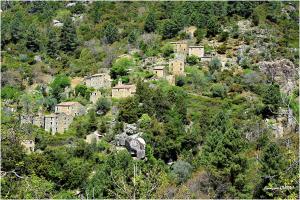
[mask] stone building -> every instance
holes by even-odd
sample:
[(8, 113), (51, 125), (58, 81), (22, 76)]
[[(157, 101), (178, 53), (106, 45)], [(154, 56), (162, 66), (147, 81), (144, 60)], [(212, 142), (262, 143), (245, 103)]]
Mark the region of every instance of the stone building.
[(85, 107), (78, 102), (63, 102), (61, 103), (56, 105), (55, 108), (55, 113), (64, 113), (68, 115), (77, 116), (84, 115), (86, 111), (85, 112)]
[(210, 62), (212, 60), (212, 56), (205, 56), (201, 57), (201, 62)]
[(52, 113), (54, 114), (46, 115), (45, 116), (45, 127), (44, 127), (46, 131), (51, 132), (53, 135), (58, 132), (58, 133), (62, 133), (68, 129), (73, 120), (74, 116), (65, 114), (66, 113)]
[(41, 113), (40, 113), (36, 115), (24, 114), (23, 113), (20, 117), (20, 123), (23, 124), (30, 124), (40, 127), (44, 127), (44, 115)]
[(121, 84), (123, 83), (120, 80), (116, 86), (112, 88), (112, 98), (125, 98), (131, 96), (133, 96), (135, 94), (136, 90), (136, 86), (134, 84), (130, 85)]
[(93, 91), (90, 96), (90, 102), (92, 102), (93, 104), (97, 104), (96, 103), (101, 96), (101, 92), (99, 91)]
[(188, 45), (187, 41), (178, 41), (176, 42), (171, 42), (171, 43), (174, 47), (174, 52), (176, 53), (183, 54), (187, 54), (188, 52)]
[(98, 73), (100, 74), (96, 74), (89, 76), (87, 76), (84, 78), (84, 82), (86, 86), (95, 88), (96, 89), (105, 88), (109, 88), (111, 85), (111, 79), (109, 74), (107, 73)]
[(27, 153), (30, 153), (34, 152), (35, 148), (35, 144), (34, 140), (23, 140), (22, 139), (21, 144), (25, 149)]
[(165, 67), (163, 66), (155, 66), (153, 69), (155, 75), (159, 78), (163, 78), (165, 75)]
[(170, 61), (169, 65), (169, 69), (171, 73), (171, 74), (176, 75), (184, 75), (184, 60), (182, 59), (174, 59)]
[(189, 46), (189, 56), (193, 55), (198, 57), (201, 58), (204, 56), (204, 46)]
[(98, 142), (99, 141), (102, 136), (103, 138), (103, 135), (99, 134), (99, 131), (96, 131), (86, 136), (86, 140), (85, 141), (90, 144), (94, 142)]
[(166, 80), (167, 80), (169, 84), (174, 86), (175, 84), (175, 76), (173, 75), (168, 75), (166, 76)]

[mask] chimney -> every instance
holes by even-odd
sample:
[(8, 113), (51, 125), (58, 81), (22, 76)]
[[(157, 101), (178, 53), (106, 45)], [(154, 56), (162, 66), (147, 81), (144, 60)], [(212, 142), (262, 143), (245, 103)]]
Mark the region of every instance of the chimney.
[(122, 85), (122, 80), (123, 79), (119, 78), (118, 83), (118, 85)]

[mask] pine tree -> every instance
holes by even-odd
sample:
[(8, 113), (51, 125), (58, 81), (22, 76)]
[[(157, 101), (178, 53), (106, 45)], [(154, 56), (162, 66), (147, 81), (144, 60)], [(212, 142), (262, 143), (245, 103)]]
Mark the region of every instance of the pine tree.
[(48, 31), (48, 41), (46, 47), (47, 53), (51, 58), (55, 58), (58, 54), (59, 49), (59, 45), (58, 38), (54, 30), (50, 29)]
[(150, 13), (147, 17), (145, 21), (144, 30), (149, 33), (154, 32), (156, 29), (156, 25), (157, 27), (155, 17), (156, 16), (152, 13), (154, 12), (150, 12)]
[(110, 44), (111, 44), (116, 41), (117, 41), (119, 37), (118, 32), (118, 30), (114, 23), (109, 22), (111, 23), (108, 23), (105, 27), (103, 32), (105, 41)]
[(71, 52), (75, 50), (78, 44), (77, 41), (77, 37), (75, 28), (72, 23), (72, 21), (69, 17), (64, 23), (64, 24), (61, 31), (60, 40), (60, 45), (61, 43), (60, 49), (64, 51), (65, 52)]
[[(248, 167), (246, 157), (242, 154), (245, 150), (245, 143), (242, 137), (240, 132), (233, 128), (231, 122), (225, 122), (226, 126), (218, 128), (209, 134), (205, 145), (203, 149), (203, 155), (202, 159), (203, 163), (212, 176), (211, 178), (214, 183), (214, 188), (216, 192), (215, 198), (251, 198), (250, 190), (245, 180), (246, 176), (245, 173)], [(224, 120), (224, 116), (220, 115), (220, 120), (217, 120), (220, 122)], [(225, 129), (225, 133), (220, 130)]]
[(40, 48), (39, 42), (38, 39), (39, 39), (38, 32), (35, 26), (33, 25), (31, 25), (28, 29), (26, 33), (26, 47), (30, 50), (34, 52), (38, 51)]

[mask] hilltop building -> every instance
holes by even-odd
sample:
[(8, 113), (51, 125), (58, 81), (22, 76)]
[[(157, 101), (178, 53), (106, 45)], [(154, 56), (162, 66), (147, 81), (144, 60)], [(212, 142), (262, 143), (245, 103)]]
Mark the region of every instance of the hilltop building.
[(176, 75), (184, 75), (184, 66), (185, 68), (184, 60), (182, 59), (176, 59), (178, 58), (171, 60), (169, 64), (169, 69), (171, 73), (171, 74)]
[(86, 86), (95, 88), (96, 89), (105, 88), (109, 88), (111, 85), (111, 78), (109, 74), (107, 73), (98, 73), (100, 74), (95, 74), (90, 76), (86, 76), (84, 79), (84, 82)]
[(28, 154), (34, 152), (35, 148), (35, 144), (34, 140), (23, 140), (22, 139), (21, 144), (25, 149), (27, 154), (28, 152)]
[(204, 46), (189, 46), (189, 56), (193, 55), (198, 57), (201, 58), (204, 56)]
[(90, 102), (92, 102), (93, 104), (97, 104), (96, 103), (101, 96), (101, 92), (99, 91), (93, 91), (90, 96)]
[(122, 83), (120, 80), (116, 86), (112, 88), (112, 98), (125, 98), (131, 96), (133, 96), (135, 94), (136, 90), (136, 86), (134, 84), (128, 85), (122, 84)]
[(63, 102), (61, 103), (56, 105), (55, 108), (55, 113), (65, 113), (66, 115), (77, 116), (84, 115), (86, 111), (85, 112), (85, 107), (83, 106), (78, 102)]

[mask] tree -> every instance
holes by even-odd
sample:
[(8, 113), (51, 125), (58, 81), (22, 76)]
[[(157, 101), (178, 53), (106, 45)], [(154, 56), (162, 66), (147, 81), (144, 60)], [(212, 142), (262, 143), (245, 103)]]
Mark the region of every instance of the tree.
[(177, 25), (173, 20), (168, 19), (164, 21), (162, 29), (162, 34), (164, 39), (169, 39), (175, 37), (176, 35), (180, 30), (180, 29)]
[(84, 160), (79, 158), (71, 158), (64, 164), (63, 169), (63, 175), (62, 182), (65, 188), (74, 189), (79, 187), (83, 185), (85, 182), (87, 178), (90, 171), (90, 164)]
[(12, 42), (16, 43), (21, 39), (24, 37), (25, 27), (23, 25), (22, 20), (23, 22), (22, 15), (20, 12), (17, 12), (15, 15), (15, 17), (11, 23), (11, 38)]
[(30, 175), (32, 176), (25, 177), (21, 180), (20, 185), (17, 190), (16, 196), (13, 198), (28, 199), (42, 199), (49, 198), (51, 197), (53, 192), (54, 192), (54, 183), (51, 182), (41, 177), (39, 177), (35, 175)]
[(137, 39), (138, 33), (136, 30), (133, 30), (133, 32), (132, 30), (128, 36), (128, 41), (130, 44), (134, 44), (135, 43)]
[(63, 93), (65, 88), (69, 86), (70, 86), (70, 80), (68, 76), (64, 75), (59, 75), (57, 76), (56, 76), (52, 83), (50, 85), (51, 89), (51, 93), (55, 99), (57, 99), (59, 101), (61, 100), (62, 96), (61, 94)]
[(242, 154), (246, 148), (245, 140), (242, 138), (242, 134), (237, 130), (233, 128), (231, 122), (226, 122), (225, 133), (220, 131), (222, 129), (216, 129), (212, 132), (209, 133), (205, 146), (203, 148), (203, 153), (202, 158), (207, 170), (211, 173), (212, 177), (211, 178), (214, 183), (214, 188), (216, 193), (214, 198), (250, 198), (251, 195), (248, 184), (245, 180), (248, 166), (246, 157)]
[(51, 58), (55, 58), (58, 55), (59, 51), (59, 43), (58, 38), (55, 31), (52, 29), (48, 29), (47, 36), (48, 38), (46, 46), (47, 53)]
[(262, 95), (263, 99), (263, 103), (267, 105), (268, 109), (274, 114), (276, 113), (273, 113), (277, 111), (279, 106), (280, 106), (281, 100), (281, 98), (279, 86), (278, 84), (268, 84), (270, 85), (266, 85), (266, 87), (264, 87)]
[(110, 110), (111, 105), (110, 101), (106, 98), (105, 97), (101, 97), (96, 103), (96, 106), (97, 114), (104, 115)]
[(108, 42), (106, 43), (111, 44), (118, 40), (119, 36), (118, 30), (114, 23), (110, 22), (104, 27), (103, 34), (105, 42)]
[(163, 56), (167, 58), (171, 56), (174, 52), (173, 46), (171, 44), (167, 44), (163, 46), (161, 50), (163, 55)]
[(122, 59), (118, 59), (113, 65), (110, 72), (111, 76), (113, 79), (117, 79), (119, 77), (126, 76), (128, 73), (128, 69), (134, 65), (133, 61), (132, 59), (124, 58), (120, 58)]
[(63, 51), (67, 53), (72, 52), (77, 48), (78, 44), (76, 32), (76, 30), (72, 22), (71, 18), (68, 17), (65, 21), (62, 28), (60, 38), (60, 49)]
[(88, 100), (89, 100), (91, 94), (93, 90), (92, 88), (89, 88), (85, 85), (80, 84), (75, 87), (75, 92), (76, 96), (81, 96)]
[(224, 85), (220, 83), (215, 83), (217, 84), (213, 84), (211, 88), (212, 96), (215, 97), (219, 97), (224, 98), (227, 94), (227, 89)]
[(216, 72), (214, 71), (220, 70), (220, 69), (222, 66), (222, 64), (218, 58), (214, 57), (210, 62), (209, 65), (209, 69), (211, 73)]
[(30, 25), (26, 32), (26, 47), (30, 50), (34, 52), (36, 52), (40, 49), (39, 40), (38, 31), (35, 26), (36, 25)]
[(208, 38), (209, 36), (213, 36), (213, 37), (217, 35), (220, 31), (220, 26), (219, 22), (217, 18), (212, 16), (213, 17), (208, 18), (206, 26), (207, 26), (207, 34)]
[(206, 34), (206, 30), (201, 28), (197, 28), (197, 30), (195, 32), (195, 38), (196, 36), (197, 43), (199, 43), (205, 38)]
[(189, 65), (195, 65), (199, 63), (199, 57), (198, 57), (194, 55), (190, 55), (192, 56), (187, 56), (186, 61)]
[(176, 161), (172, 166), (172, 174), (173, 172), (176, 176), (177, 181), (179, 184), (184, 182), (185, 181), (190, 177), (192, 170), (192, 166), (187, 162), (179, 160), (180, 161)]
[(103, 2), (95, 1), (97, 2), (93, 2), (92, 11), (91, 9), (90, 15), (92, 19), (95, 24), (100, 22), (101, 16), (101, 10), (100, 12), (101, 4)]
[(257, 191), (254, 196), (256, 197), (254, 198), (264, 198), (264, 199), (268, 198), (272, 198), (272, 196), (269, 196), (265, 187), (266, 187), (272, 183), (276, 185), (277, 182), (278, 184), (278, 179), (282, 172), (283, 172), (284, 166), (284, 159), (283, 155), (278, 146), (276, 143), (269, 143), (263, 150), (263, 151), (261, 159), (262, 168), (260, 170), (261, 177), (261, 181), (258, 185)]
[(145, 31), (149, 33), (154, 32), (156, 29), (156, 21), (155, 16), (153, 12), (154, 11), (151, 11), (146, 18), (144, 28)]

